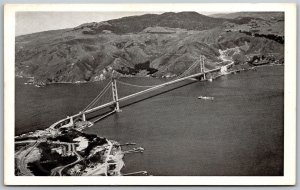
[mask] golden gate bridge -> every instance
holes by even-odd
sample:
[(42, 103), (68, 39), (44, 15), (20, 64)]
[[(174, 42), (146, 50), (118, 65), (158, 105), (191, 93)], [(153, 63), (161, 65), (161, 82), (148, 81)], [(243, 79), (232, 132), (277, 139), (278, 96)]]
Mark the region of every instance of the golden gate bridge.
[[(144, 86), (128, 83), (123, 81), (117, 80), (117, 77), (112, 76), (110, 81), (102, 90), (83, 110), (76, 114), (65, 118), (55, 123), (49, 127), (52, 128), (74, 126), (75, 121), (87, 121), (87, 116), (96, 112), (100, 110), (109, 109), (95, 116), (92, 117), (96, 118), (93, 123), (97, 122), (115, 113), (121, 112), (121, 108), (120, 103), (134, 98), (163, 88), (183, 81), (189, 79), (206, 80), (206, 74), (211, 73), (217, 72), (226, 73), (228, 68), (232, 66), (234, 62), (231, 62), (223, 66), (216, 68), (208, 70), (205, 66), (206, 58), (202, 54), (199, 59), (192, 63), (187, 69), (174, 79), (170, 81), (161, 84), (149, 86)], [(132, 87), (143, 88), (147, 88), (145, 89), (122, 97), (119, 96), (118, 91), (117, 85), (124, 85)]]

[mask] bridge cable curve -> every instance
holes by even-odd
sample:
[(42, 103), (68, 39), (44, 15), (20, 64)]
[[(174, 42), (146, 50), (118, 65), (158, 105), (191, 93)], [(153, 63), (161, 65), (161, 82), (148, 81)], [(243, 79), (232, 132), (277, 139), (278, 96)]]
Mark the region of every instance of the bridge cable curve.
[(96, 103), (105, 93), (111, 85), (110, 81), (105, 87), (96, 97), (96, 98), (93, 99), (88, 105), (89, 106), (87, 106), (82, 110), (85, 111)]
[(138, 85), (125, 82), (121, 81), (118, 80), (117, 82), (122, 84), (125, 85), (136, 87), (145, 88), (151, 88), (156, 86), (158, 85), (149, 85), (151, 86), (143, 85)]

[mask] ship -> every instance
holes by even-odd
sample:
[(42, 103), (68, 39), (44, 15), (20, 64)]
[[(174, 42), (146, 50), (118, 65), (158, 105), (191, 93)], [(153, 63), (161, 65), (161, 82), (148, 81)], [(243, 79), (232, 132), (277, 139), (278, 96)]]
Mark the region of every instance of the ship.
[(209, 100), (214, 100), (214, 97), (203, 96), (199, 96), (198, 99)]

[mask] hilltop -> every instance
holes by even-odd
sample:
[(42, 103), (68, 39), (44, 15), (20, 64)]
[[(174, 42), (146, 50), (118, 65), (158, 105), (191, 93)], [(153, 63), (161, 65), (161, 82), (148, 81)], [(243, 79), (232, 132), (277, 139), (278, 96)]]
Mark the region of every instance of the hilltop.
[(266, 20), (269, 20), (273, 18), (279, 18), (284, 19), (284, 13), (282, 12), (236, 12), (232, 13), (227, 13), (215, 14), (209, 15), (210, 17), (217, 18), (229, 19), (244, 18), (250, 17), (253, 18), (258, 18)]
[(158, 15), (156, 14), (147, 14), (139, 16), (135, 16), (125, 17), (118, 19), (110, 20), (105, 22), (95, 23), (96, 22), (91, 23), (87, 23), (79, 26), (74, 29), (77, 30), (85, 30), (84, 34), (96, 34), (100, 33), (104, 30), (110, 31), (116, 34), (136, 33), (140, 32), (149, 27), (153, 27), (157, 26), (173, 28), (180, 28), (190, 30), (205, 30), (213, 28), (218, 26), (224, 22), (224, 19), (220, 18), (214, 18), (210, 17), (194, 12), (182, 12), (178, 13), (169, 12)]
[(57, 82), (71, 82), (100, 80), (110, 76), (110, 71), (115, 70), (124, 76), (138, 75), (143, 76), (149, 75), (153, 76), (178, 75), (186, 69), (203, 54), (207, 58), (206, 68), (214, 68), (221, 64), (220, 51), (238, 47), (241, 51), (237, 54), (231, 54), (237, 65), (252, 61), (256, 57), (273, 61), (277, 60), (283, 62), (283, 21), (281, 16), (274, 18), (270, 16), (266, 19), (254, 17), (245, 13), (246, 17), (221, 16), (224, 18), (216, 18), (207, 16), (194, 12), (185, 12), (175, 13), (169, 12), (158, 15), (152, 14), (126, 17), (102, 22), (86, 23), (73, 28), (35, 33), (16, 37), (16, 76), (34, 77), (35, 82), (45, 84)]

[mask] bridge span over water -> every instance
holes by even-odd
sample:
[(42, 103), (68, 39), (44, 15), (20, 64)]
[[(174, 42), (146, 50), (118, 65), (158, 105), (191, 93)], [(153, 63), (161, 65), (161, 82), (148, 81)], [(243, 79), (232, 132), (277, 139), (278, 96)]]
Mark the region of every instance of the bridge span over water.
[[(209, 70), (205, 68), (205, 62), (206, 60), (204, 56), (200, 56), (200, 59), (196, 61), (187, 69), (181, 74), (174, 79), (170, 81), (161, 84), (150, 86), (142, 86), (119, 81), (116, 77), (112, 77), (111, 81), (105, 86), (102, 90), (83, 110), (76, 114), (65, 118), (57, 122), (50, 126), (50, 128), (57, 128), (64, 127), (73, 126), (76, 121), (86, 121), (88, 115), (103, 109), (109, 109), (103, 113), (99, 114), (95, 120), (93, 120), (94, 123), (99, 121), (113, 114), (121, 111), (120, 107), (120, 103), (134, 98), (143, 95), (166, 87), (183, 81), (189, 79), (207, 80), (207, 74), (211, 73), (220, 72), (221, 75), (227, 73), (227, 69), (233, 65), (232, 61), (225, 65)], [(141, 87), (146, 89), (137, 92), (121, 97), (119, 97), (118, 91), (117, 84), (121, 84), (134, 87)], [(111, 92), (112, 100), (96, 106), (97, 102), (107, 94), (107, 92)], [(194, 70), (194, 74), (190, 73)], [(195, 70), (199, 70), (196, 73)]]

